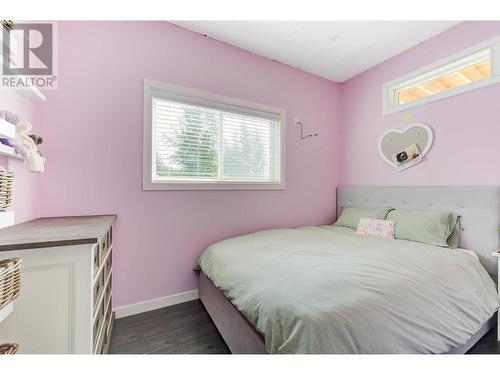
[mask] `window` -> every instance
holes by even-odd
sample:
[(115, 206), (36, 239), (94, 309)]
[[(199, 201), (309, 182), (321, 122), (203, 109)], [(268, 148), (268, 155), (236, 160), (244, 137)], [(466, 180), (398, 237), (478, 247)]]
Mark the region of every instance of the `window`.
[(498, 56), (500, 52), (500, 38), (495, 38), (419, 70), (384, 85), (384, 114), (392, 113), (465, 92), (500, 81), (500, 62)]
[(144, 172), (143, 189), (148, 190), (193, 190), (283, 189), (284, 154), (283, 133), (285, 112), (280, 109), (175, 86), (145, 80), (144, 95)]

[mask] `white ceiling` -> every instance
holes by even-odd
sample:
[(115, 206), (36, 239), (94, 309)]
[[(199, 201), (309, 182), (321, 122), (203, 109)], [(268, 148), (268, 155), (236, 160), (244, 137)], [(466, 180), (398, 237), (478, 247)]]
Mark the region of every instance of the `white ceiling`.
[(336, 82), (343, 82), (382, 62), (459, 23), (454, 21), (176, 21), (172, 23), (254, 53), (280, 62)]

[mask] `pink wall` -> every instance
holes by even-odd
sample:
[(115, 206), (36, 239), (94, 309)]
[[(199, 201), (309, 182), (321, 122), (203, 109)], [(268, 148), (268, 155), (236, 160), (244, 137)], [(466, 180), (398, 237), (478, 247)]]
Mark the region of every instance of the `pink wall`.
[[(13, 204), (9, 210), (15, 211), (15, 220), (17, 224), (38, 217), (39, 195), (40, 183), (42, 175), (28, 172), (21, 160), (2, 157), (0, 157), (0, 165), (6, 169), (14, 172)], [(0, 90), (0, 110), (7, 110), (15, 113), (24, 118), (33, 125), (33, 133), (42, 135), (36, 112), (37, 104), (31, 100), (24, 98), (13, 92), (5, 90)], [(42, 150), (44, 146), (40, 146)]]
[[(338, 165), (340, 144), (339, 101), (339, 85), (163, 22), (70, 22), (59, 24), (59, 89), (47, 93), (47, 103), (42, 106), (40, 114), (44, 123), (45, 151), (48, 160), (42, 183), (40, 208), (42, 216), (117, 213), (118, 217), (115, 240), (114, 266), (115, 274), (115, 307), (191, 290), (198, 288), (192, 269), (198, 256), (209, 244), (224, 238), (265, 228), (323, 224), (332, 222), (335, 214), (335, 189), (339, 181)], [(284, 108), (287, 112), (286, 153), (286, 191), (142, 191), (142, 83), (144, 78), (166, 82)], [(303, 142), (299, 141), (299, 133), (292, 123), (297, 114), (309, 130), (319, 132), (319, 137)]]
[[(500, 22), (464, 22), (433, 38), (426, 41), (341, 85), (342, 161), (342, 184), (357, 185), (472, 185), (500, 185), (498, 146), (500, 138), (499, 106), (500, 102), (500, 85), (496, 84), (483, 89), (473, 91), (390, 115), (382, 116), (382, 84), (386, 82), (485, 40), (500, 35)], [(413, 120), (426, 123), (433, 128), (435, 139), (426, 161), (403, 172), (398, 172), (383, 161), (379, 155), (377, 147), (379, 137), (386, 130), (395, 127), (403, 128), (406, 124), (403, 120), (404, 114), (412, 114)]]
[[(335, 206), (335, 187), (340, 184), (401, 185), (478, 184), (499, 184), (497, 141), (500, 137), (497, 115), (500, 98), (500, 85), (495, 85), (391, 115), (382, 116), (382, 84), (399, 76), (489, 38), (500, 34), (500, 22), (464, 22), (341, 85), (330, 82), (163, 22), (64, 22), (59, 26), (59, 89), (47, 93), (47, 103), (40, 106), (39, 117), (46, 142), (43, 149), (48, 159), (40, 187), (39, 210), (42, 216), (112, 213), (119, 214), (115, 239), (115, 307), (196, 289), (195, 277), (191, 270), (199, 254), (211, 243), (230, 236), (266, 228), (323, 224), (333, 221)], [(142, 191), (142, 82), (144, 78), (167, 82), (284, 108), (287, 112), (286, 163), (286, 191)], [(377, 150), (378, 137), (388, 128), (406, 126), (402, 117), (410, 113), (414, 120), (428, 123), (435, 130), (435, 142), (425, 162), (402, 173), (396, 171), (382, 161)], [(301, 143), (291, 121), (297, 114), (309, 129), (321, 133), (318, 138)], [(487, 135), (481, 141), (476, 136), (478, 129)], [(27, 190), (39, 190), (35, 182)]]

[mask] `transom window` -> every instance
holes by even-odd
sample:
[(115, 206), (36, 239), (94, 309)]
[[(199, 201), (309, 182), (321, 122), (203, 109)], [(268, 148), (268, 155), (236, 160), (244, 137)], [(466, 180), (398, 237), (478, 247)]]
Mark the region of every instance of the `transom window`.
[(405, 104), (462, 86), (487, 78), (491, 76), (491, 51), (488, 49), (477, 54), (471, 55), (445, 67), (445, 70), (440, 69), (430, 72), (430, 77), (422, 79), (415, 83), (410, 83), (410, 85), (397, 90), (399, 105)]
[(183, 88), (145, 81), (145, 162), (144, 189), (184, 189), (188, 190), (201, 189), (283, 189), (283, 154), (282, 129), (284, 121), (284, 111), (279, 109)]
[(465, 92), (494, 83), (498, 82), (500, 78), (499, 60), (498, 55), (500, 51), (500, 39), (495, 38), (457, 54), (390, 82), (384, 85), (384, 114), (390, 113), (416, 106)]

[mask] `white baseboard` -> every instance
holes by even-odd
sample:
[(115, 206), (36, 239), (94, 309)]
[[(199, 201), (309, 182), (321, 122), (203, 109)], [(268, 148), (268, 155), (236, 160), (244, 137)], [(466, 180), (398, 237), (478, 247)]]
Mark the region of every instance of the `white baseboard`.
[(133, 304), (123, 306), (115, 308), (114, 310), (116, 318), (120, 318), (145, 312), (189, 301), (193, 300), (198, 299), (198, 290), (193, 290), (191, 291), (185, 292), (173, 295), (162, 297)]

